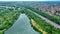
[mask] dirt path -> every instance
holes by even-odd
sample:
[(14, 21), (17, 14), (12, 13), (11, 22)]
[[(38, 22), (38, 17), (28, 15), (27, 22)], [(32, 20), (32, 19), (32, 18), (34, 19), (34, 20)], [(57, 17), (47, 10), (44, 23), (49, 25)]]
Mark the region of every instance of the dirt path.
[(47, 34), (47, 32), (46, 32), (42, 29), (40, 25), (39, 25), (32, 19), (31, 18), (32, 25), (38, 29), (38, 30), (44, 34)]

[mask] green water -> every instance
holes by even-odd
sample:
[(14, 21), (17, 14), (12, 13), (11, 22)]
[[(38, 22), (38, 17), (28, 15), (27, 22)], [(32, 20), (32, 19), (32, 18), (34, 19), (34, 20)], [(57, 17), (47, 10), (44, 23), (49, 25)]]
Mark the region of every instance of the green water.
[(6, 31), (5, 30), (5, 34), (40, 34), (40, 33), (34, 30), (31, 26), (30, 21), (26, 15), (25, 14), (21, 14), (18, 19), (13, 25), (13, 26)]

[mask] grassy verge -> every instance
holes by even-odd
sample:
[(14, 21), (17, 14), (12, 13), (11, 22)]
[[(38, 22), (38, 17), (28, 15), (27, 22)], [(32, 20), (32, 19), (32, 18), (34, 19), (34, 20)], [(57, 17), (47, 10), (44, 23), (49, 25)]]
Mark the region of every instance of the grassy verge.
[(40, 31), (38, 32), (42, 32), (43, 34), (47, 34), (47, 32), (42, 29), (40, 25), (39, 25), (32, 19), (31, 18), (31, 22), (33, 26), (34, 27)]
[[(25, 7), (27, 8), (37, 13), (38, 13), (38, 14), (43, 16), (56, 23), (60, 25), (60, 19), (54, 16), (52, 16), (48, 14), (38, 10), (38, 9), (30, 7)], [(48, 16), (49, 16), (49, 17), (48, 18)]]
[(25, 13), (29, 18), (34, 20), (41, 28), (42, 29), (44, 29), (42, 30), (47, 32), (47, 34), (60, 34), (60, 29), (54, 27), (48, 23), (47, 23), (39, 17), (37, 16), (33, 13), (28, 10), (24, 10), (27, 11)]

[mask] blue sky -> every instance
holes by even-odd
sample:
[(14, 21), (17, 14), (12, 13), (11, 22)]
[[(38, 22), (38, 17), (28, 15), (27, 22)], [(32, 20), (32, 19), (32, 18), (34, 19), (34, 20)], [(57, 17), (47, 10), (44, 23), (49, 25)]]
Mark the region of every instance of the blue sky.
[(1, 1), (60, 1), (60, 0), (0, 0)]

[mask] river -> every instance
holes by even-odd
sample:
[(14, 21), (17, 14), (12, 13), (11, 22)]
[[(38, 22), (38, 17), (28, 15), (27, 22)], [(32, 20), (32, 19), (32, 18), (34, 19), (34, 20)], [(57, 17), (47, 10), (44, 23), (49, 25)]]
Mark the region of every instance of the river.
[(40, 33), (34, 30), (31, 26), (30, 21), (26, 15), (25, 14), (21, 14), (18, 19), (13, 25), (13, 26), (6, 31), (5, 32), (4, 34), (40, 34)]

